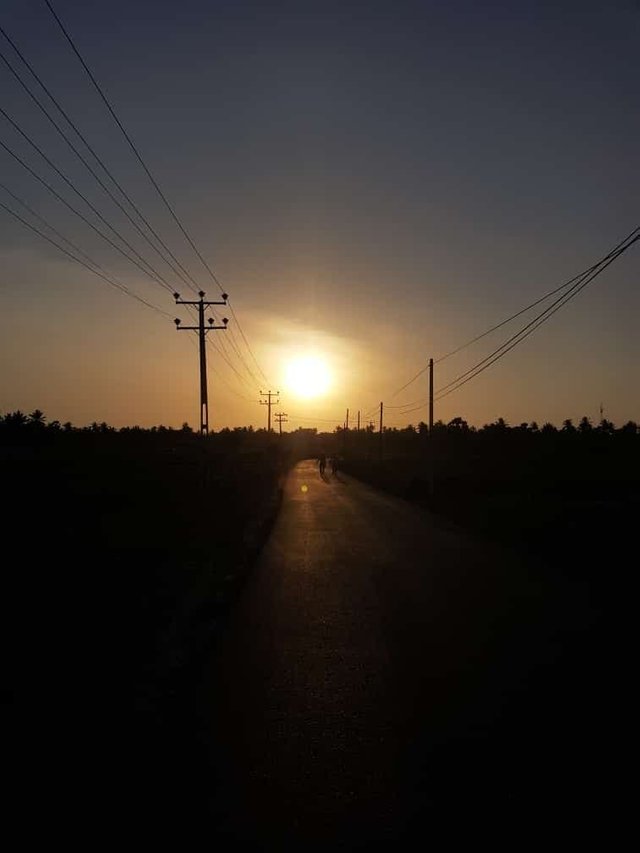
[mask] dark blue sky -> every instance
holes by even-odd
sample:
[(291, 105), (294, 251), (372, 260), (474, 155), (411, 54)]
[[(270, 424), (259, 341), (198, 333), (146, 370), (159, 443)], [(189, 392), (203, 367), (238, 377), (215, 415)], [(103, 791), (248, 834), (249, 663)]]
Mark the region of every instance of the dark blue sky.
[[(94, 4), (57, 0), (53, 4), (190, 233), (231, 294), (243, 328), (271, 382), (279, 384), (283, 361), (308, 347), (327, 359), (335, 375), (334, 391), (324, 400), (285, 404), (301, 418), (342, 419), (344, 408), (370, 410), (381, 398), (395, 404), (424, 396), (422, 384), (390, 396), (432, 356), (437, 358), (593, 263), (638, 224), (638, 144), (640, 137), (639, 8), (637, 2), (373, 3), (114, 2)], [(193, 349), (150, 311), (108, 289), (0, 211), (4, 278), (0, 289), (12, 330), (2, 356), (24, 364), (17, 381), (0, 388), (0, 410), (40, 407), (61, 420), (156, 423), (189, 420), (197, 391)], [(503, 416), (512, 422), (596, 415), (600, 401), (614, 420), (638, 419), (638, 250), (631, 250), (523, 345), (444, 402), (436, 414), (446, 420), (460, 413), (476, 424)], [(104, 110), (42, 0), (5, 0), (0, 20), (180, 257), (200, 276), (201, 269)], [(0, 179), (140, 293), (173, 314), (171, 299), (79, 224), (0, 151)], [(122, 219), (1, 66), (2, 105), (104, 211)], [(221, 362), (222, 381), (211, 375), (216, 425), (262, 421), (253, 391)], [(436, 387), (463, 372), (517, 329), (517, 325), (444, 363)], [(20, 349), (33, 321), (33, 300), (47, 308), (47, 349), (24, 362)], [(2, 119), (0, 137), (48, 175), (52, 175)], [(101, 315), (90, 341), (67, 318), (95, 310)], [(130, 367), (126, 395), (119, 393), (112, 376)], [(80, 355), (90, 349), (93, 375)], [(212, 296), (216, 289), (203, 273), (202, 284)]]

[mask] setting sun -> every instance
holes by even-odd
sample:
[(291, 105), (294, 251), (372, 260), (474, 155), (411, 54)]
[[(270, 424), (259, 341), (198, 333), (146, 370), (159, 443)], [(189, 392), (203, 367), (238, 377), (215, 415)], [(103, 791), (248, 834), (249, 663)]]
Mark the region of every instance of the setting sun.
[(285, 373), (285, 382), (287, 389), (299, 397), (307, 399), (323, 395), (331, 386), (331, 376), (326, 364), (322, 359), (312, 356), (296, 357), (287, 365)]

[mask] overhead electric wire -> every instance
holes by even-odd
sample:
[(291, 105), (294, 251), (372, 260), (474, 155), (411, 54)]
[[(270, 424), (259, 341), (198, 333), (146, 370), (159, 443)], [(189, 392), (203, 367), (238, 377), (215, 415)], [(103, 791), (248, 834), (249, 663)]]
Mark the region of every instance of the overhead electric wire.
[[(227, 349), (227, 343), (225, 338), (217, 338), (216, 341), (219, 345), (221, 351), (231, 365), (231, 357)], [(258, 391), (260, 387), (259, 383), (252, 384), (247, 378), (238, 373), (237, 375), (241, 377), (246, 386), (250, 388), (254, 393)]]
[[(640, 231), (640, 227), (637, 227), (621, 241), (605, 256), (585, 270), (547, 293), (530, 304), (487, 330), (448, 353), (434, 360), (434, 364), (438, 364), (476, 342), (525, 313), (560, 291), (565, 289), (593, 271), (613, 254), (622, 245)], [(416, 373), (411, 379), (392, 394), (392, 398), (404, 390), (429, 369), (428, 363)]]
[(392, 399), (408, 387), (428, 369), (429, 365), (428, 364), (421, 369), (406, 383), (400, 388), (395, 391), (391, 396)]
[(122, 254), (139, 267), (147, 275), (169, 291), (173, 293), (174, 289), (154, 267), (140, 255), (137, 251), (108, 221), (73, 183), (50, 159), (19, 125), (0, 106), (0, 112), (5, 118), (16, 130), (38, 153), (45, 161), (62, 179), (85, 203), (95, 214), (148, 268), (151, 272), (146, 270), (127, 253), (120, 249)]
[[(235, 389), (219, 368), (214, 365), (209, 365), (210, 368), (215, 375), (220, 379), (230, 392), (244, 401), (250, 403), (255, 402)], [(209, 341), (212, 348), (219, 354), (219, 351), (213, 346), (213, 342)]]
[[(228, 339), (230, 344), (243, 364), (245, 369), (256, 385), (256, 387), (260, 387), (261, 383), (254, 372), (246, 361), (236, 341), (233, 325), (229, 325), (229, 331), (230, 335)], [(267, 378), (263, 375), (266, 383), (269, 384)], [(237, 324), (237, 317), (236, 322)]]
[[(36, 172), (0, 139), (0, 146), (6, 151), (52, 194), (82, 220), (104, 240), (130, 261), (136, 265), (145, 275), (155, 281), (157, 280), (133, 258), (127, 254), (124, 250), (115, 243), (87, 218), (54, 189), (49, 183)], [(168, 290), (171, 291), (171, 287), (167, 285)], [(156, 282), (164, 287), (160, 281)]]
[(103, 190), (129, 220), (143, 238), (167, 265), (171, 267), (175, 275), (183, 281), (189, 288), (194, 289), (188, 280), (162, 253), (134, 219), (129, 212), (103, 181), (83, 155), (76, 147), (67, 134), (37, 97), (20, 77), (0, 49), (0, 58), (5, 64), (21, 86), (44, 114), (60, 135), (97, 182)]
[(0, 206), (29, 229), (53, 245), (59, 250), (76, 262), (87, 269), (95, 275), (101, 278), (113, 287), (160, 314), (166, 317), (170, 317), (169, 314), (136, 294), (125, 285), (109, 275), (105, 273), (99, 265), (92, 261), (93, 267), (73, 254), (32, 224), (28, 222), (4, 203), (0, 201)]
[[(139, 162), (174, 220), (197, 256), (222, 293), (226, 293), (222, 285), (206, 260), (200, 252), (147, 166), (138, 149), (115, 112), (97, 80), (88, 66), (49, 0), (44, 0), (63, 34), (74, 52), (106, 107), (123, 134), (135, 156)], [(260, 373), (268, 384), (268, 380), (256, 358), (250, 346), (231, 303), (228, 303), (231, 314), (236, 323), (247, 349)]]
[(528, 311), (552, 296), (568, 287), (597, 268), (601, 263), (612, 255), (620, 246), (637, 233), (640, 229), (636, 228), (604, 257), (587, 269), (547, 293), (529, 305), (477, 336), (448, 353), (435, 360), (434, 363), (438, 364), (495, 331)]
[(409, 409), (406, 411), (399, 413), (402, 416), (407, 415), (414, 412), (424, 408), (428, 403), (428, 400), (424, 400), (421, 404)]
[(296, 421), (311, 421), (321, 423), (330, 423), (338, 425), (340, 424), (340, 418), (333, 419), (319, 418), (308, 416), (301, 416), (289, 413), (288, 417)]
[(49, 89), (18, 47), (4, 29), (0, 25), (0, 32), (5, 38), (55, 106), (87, 148), (104, 171), (142, 221), (171, 258), (188, 279), (187, 285), (196, 293), (200, 286), (181, 263), (147, 219), (120, 183), (108, 168), (101, 157), (97, 153), (72, 119)]
[(64, 242), (91, 263), (94, 264), (96, 263), (74, 243), (61, 234), (56, 228), (49, 223), (36, 211), (23, 200), (10, 190), (4, 183), (0, 182), (0, 187), (24, 208), (35, 218), (37, 219), (60, 238)]
[(211, 344), (222, 359), (230, 368), (236, 375), (239, 381), (243, 382), (248, 386), (247, 380), (239, 373), (226, 354), (214, 341), (210, 341)]
[[(520, 343), (568, 302), (576, 296), (615, 260), (636, 242), (640, 239), (639, 233), (630, 242), (605, 256), (608, 259), (592, 272), (583, 274), (583, 281), (574, 284), (569, 293), (564, 294), (498, 348), (470, 369), (438, 390), (436, 397), (437, 401), (457, 390), (497, 361)], [(631, 233), (635, 234), (640, 228)]]

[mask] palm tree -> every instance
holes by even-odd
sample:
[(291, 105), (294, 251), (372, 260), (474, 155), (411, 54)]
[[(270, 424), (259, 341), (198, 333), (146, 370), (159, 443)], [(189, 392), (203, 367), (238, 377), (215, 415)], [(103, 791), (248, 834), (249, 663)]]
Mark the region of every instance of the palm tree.
[(46, 423), (46, 419), (44, 413), (40, 410), (36, 408), (28, 417), (30, 426), (31, 426), (37, 429), (40, 429), (44, 427)]

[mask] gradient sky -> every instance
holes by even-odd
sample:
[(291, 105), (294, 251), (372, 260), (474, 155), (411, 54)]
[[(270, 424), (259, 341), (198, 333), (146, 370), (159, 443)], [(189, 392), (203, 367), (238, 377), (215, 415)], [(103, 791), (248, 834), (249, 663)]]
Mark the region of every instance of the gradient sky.
[[(231, 366), (209, 347), (210, 427), (266, 424), (266, 408), (257, 404), (259, 390), (279, 389), (289, 425), (330, 429), (358, 411), (368, 415), (384, 400), (390, 426), (427, 419), (426, 408), (404, 415), (398, 405), (426, 400), (426, 375), (393, 396), (428, 360), (444, 355), (594, 263), (637, 225), (640, 194), (640, 7), (635, 0), (528, 2), (224, 2), (212, 0), (112, 0), (108, 3), (51, 1), (178, 215), (229, 295), (241, 328), (268, 382), (259, 373), (232, 318), (229, 331), (209, 334), (227, 353)], [(190, 318), (165, 291), (104, 243), (0, 149), (0, 181), (139, 295), (170, 315), (166, 317), (109, 287), (0, 209), (0, 293), (2, 305), (0, 412), (41, 408), (50, 419), (130, 425), (198, 425), (198, 361), (195, 335), (174, 330), (173, 317)], [(502, 416), (510, 423), (599, 417), (599, 405), (616, 424), (640, 419), (639, 250), (637, 244), (548, 322), (493, 367), (436, 405), (435, 419), (460, 416), (479, 426)], [(0, 22), (176, 255), (213, 300), (220, 294), (145, 176), (42, 0), (3, 0)], [(194, 297), (135, 232), (0, 63), (0, 105), (186, 299)], [(325, 359), (335, 379), (322, 398), (303, 400), (282, 388), (287, 363), (308, 351)], [(530, 314), (437, 365), (436, 390), (471, 367), (534, 316)], [(0, 115), (0, 137), (75, 206), (91, 213)], [(49, 103), (1, 35), (0, 49), (48, 107)], [(30, 215), (0, 188), (0, 200), (30, 220)], [(255, 375), (251, 376), (232, 348), (235, 341)]]

